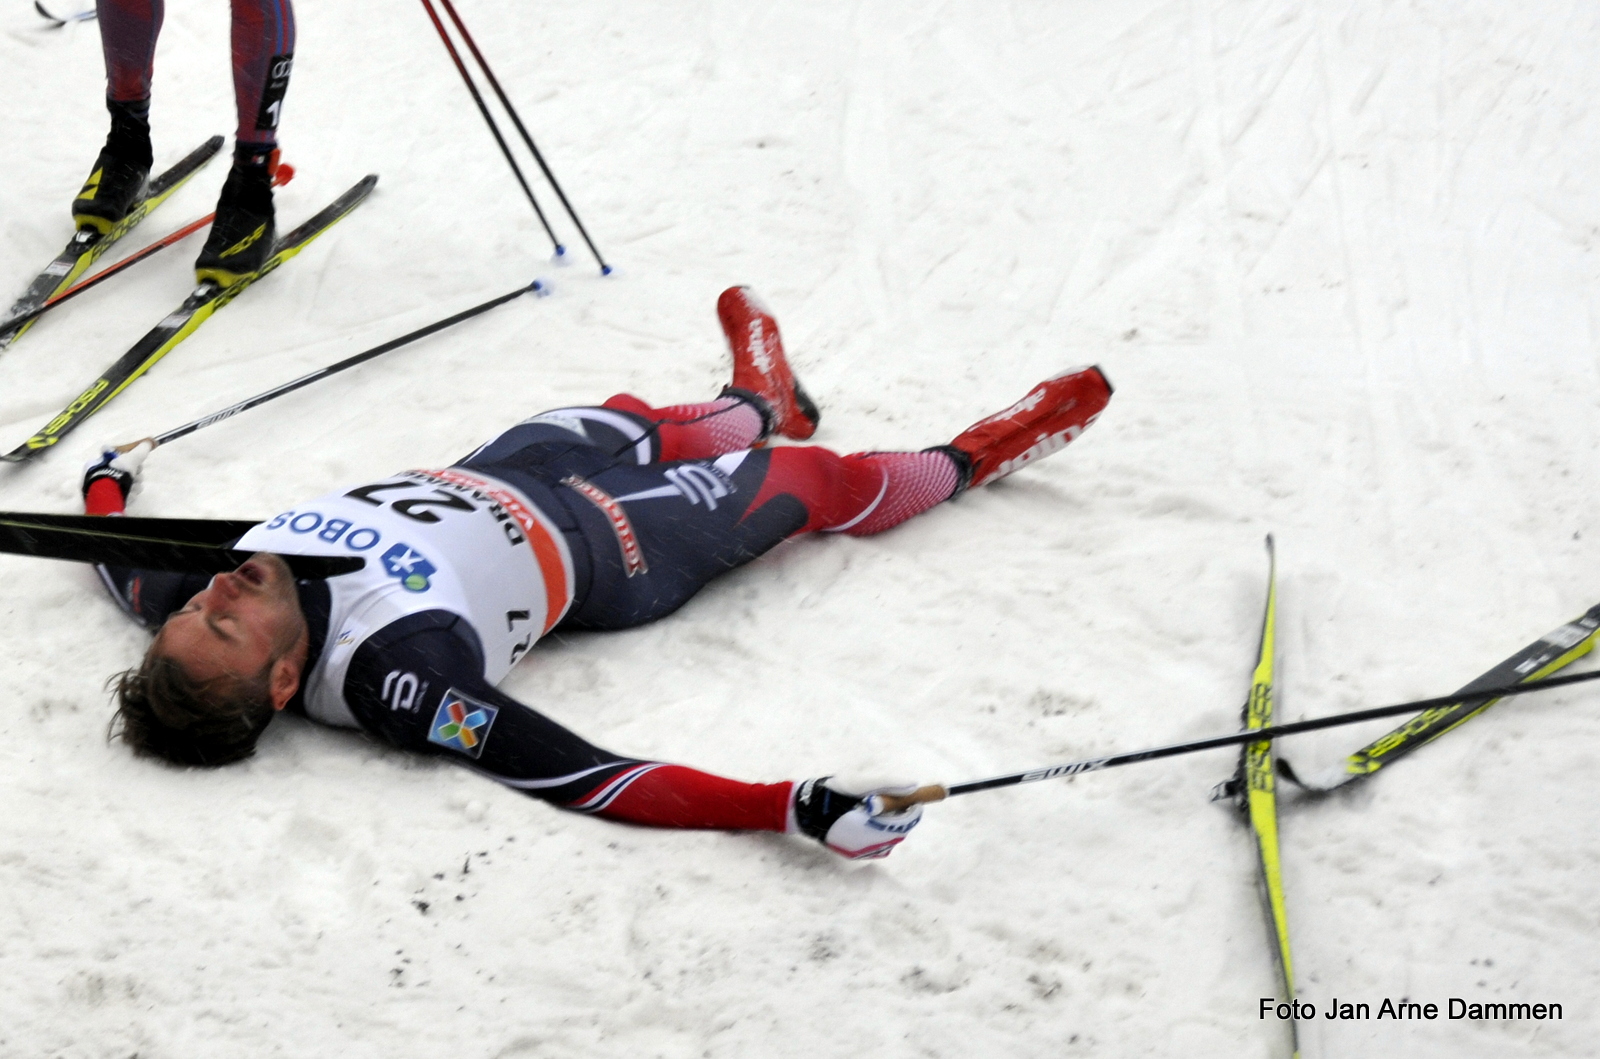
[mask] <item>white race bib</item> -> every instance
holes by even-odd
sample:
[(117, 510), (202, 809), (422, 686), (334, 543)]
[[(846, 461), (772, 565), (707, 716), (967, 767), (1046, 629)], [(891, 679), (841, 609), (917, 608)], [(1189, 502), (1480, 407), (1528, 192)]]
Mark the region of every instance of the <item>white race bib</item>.
[(243, 550), (316, 555), (359, 555), (367, 561), (362, 571), (328, 579), (332, 602), (327, 641), (315, 673), (306, 675), (307, 712), (328, 723), (354, 725), (341, 691), (350, 659), (366, 637), (408, 614), (443, 609), (469, 620), (483, 645), (485, 679), (497, 683), (535, 642), (559, 621), (573, 600), (573, 563), (561, 531), (540, 509), (507, 484), (472, 471), (452, 468), (436, 471), (411, 471), (299, 505), (250, 530), (235, 547)]

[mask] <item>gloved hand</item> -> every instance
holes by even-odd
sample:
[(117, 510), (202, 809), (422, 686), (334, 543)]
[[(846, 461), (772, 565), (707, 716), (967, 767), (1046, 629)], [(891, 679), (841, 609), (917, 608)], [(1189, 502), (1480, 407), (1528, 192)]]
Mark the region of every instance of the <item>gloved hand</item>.
[[(103, 445), (100, 455), (86, 463), (81, 488), (82, 493), (87, 503), (97, 482), (108, 481), (113, 482), (124, 505), (136, 483), (136, 477), (145, 459), (156, 447), (153, 439), (145, 439), (123, 452), (112, 446)], [(109, 488), (102, 486), (97, 492)]]
[(884, 794), (906, 795), (917, 789), (913, 786), (875, 788), (860, 795), (846, 793), (828, 785), (829, 776), (803, 781), (795, 785), (794, 800), (795, 820), (800, 831), (817, 839), (834, 852), (850, 859), (870, 859), (886, 857), (921, 820), (922, 806), (918, 803), (901, 812), (883, 812), (876, 796)]

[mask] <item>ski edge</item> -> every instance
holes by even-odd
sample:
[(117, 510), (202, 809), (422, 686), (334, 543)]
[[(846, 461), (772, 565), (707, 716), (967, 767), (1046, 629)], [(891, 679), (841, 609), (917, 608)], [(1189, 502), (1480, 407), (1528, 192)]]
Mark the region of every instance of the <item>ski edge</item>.
[[(1274, 743), (1270, 740), (1242, 745), (1238, 777), (1241, 803), (1251, 829), (1260, 875), (1258, 880), (1284, 1001), (1292, 1004), (1296, 997), (1286, 898), (1283, 885), (1274, 768)], [(1247, 731), (1272, 725), (1275, 708), (1276, 610), (1277, 601), (1275, 540), (1269, 533), (1265, 541), (1269, 563), (1268, 588), (1257, 655), (1249, 696), (1242, 713)], [(1298, 1025), (1291, 1019), (1288, 1026), (1294, 1058), (1299, 1056)]]

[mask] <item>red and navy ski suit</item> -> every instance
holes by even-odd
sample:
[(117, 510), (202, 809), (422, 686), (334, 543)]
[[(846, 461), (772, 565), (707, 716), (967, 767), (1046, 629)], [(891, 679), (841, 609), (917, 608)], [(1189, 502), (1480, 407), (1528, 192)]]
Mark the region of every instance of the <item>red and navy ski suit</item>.
[[(942, 452), (836, 454), (820, 447), (745, 448), (760, 434), (760, 413), (737, 398), (658, 410), (624, 394), (599, 407), (558, 409), (517, 425), (448, 469), (409, 472), (298, 506), (250, 531), (239, 548), (364, 555), (368, 564), (362, 573), (297, 585), (312, 644), (302, 687), (290, 707), (326, 723), (357, 727), (399, 748), (447, 756), (557, 806), (651, 826), (789, 831), (791, 783), (750, 784), (599, 748), (493, 686), (542, 633), (554, 628), (597, 630), (630, 628), (673, 612), (716, 576), (748, 562), (791, 536), (819, 530), (877, 533), (949, 497), (956, 487), (955, 465)], [(202, 576), (103, 568), (107, 584), (124, 607), (147, 627), (156, 628), (206, 583)], [(120, 494), (110, 484), (88, 495), (91, 512), (120, 510)]]

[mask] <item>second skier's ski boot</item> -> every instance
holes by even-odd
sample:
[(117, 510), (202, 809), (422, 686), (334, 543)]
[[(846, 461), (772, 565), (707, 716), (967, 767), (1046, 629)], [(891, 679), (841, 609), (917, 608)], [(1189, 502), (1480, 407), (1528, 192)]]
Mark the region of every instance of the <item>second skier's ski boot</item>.
[(748, 287), (739, 286), (726, 289), (718, 298), (717, 311), (732, 352), (734, 364), (733, 382), (728, 391), (738, 391), (758, 397), (771, 413), (770, 430), (785, 437), (803, 440), (815, 434), (820, 415), (818, 409), (799, 384), (787, 362), (777, 324), (769, 310)]
[(272, 172), (275, 167), (277, 153), (275, 149), (241, 145), (236, 149), (234, 162), (223, 188), (208, 238), (196, 262), (196, 278), (201, 283), (212, 282), (223, 288), (228, 288), (259, 273), (271, 255), (275, 239), (275, 219), (272, 190)]
[(1092, 424), (1109, 401), (1114, 389), (1098, 366), (1070, 370), (1041, 383), (1014, 405), (969, 427), (948, 445), (937, 448), (952, 455), (963, 472), (962, 489), (984, 485), (1010, 474), (1031, 462), (1061, 450)]
[(152, 151), (147, 117), (148, 101), (121, 103), (107, 100), (112, 119), (111, 129), (90, 175), (72, 204), (73, 217), (78, 228), (109, 234), (143, 198), (152, 160)]

